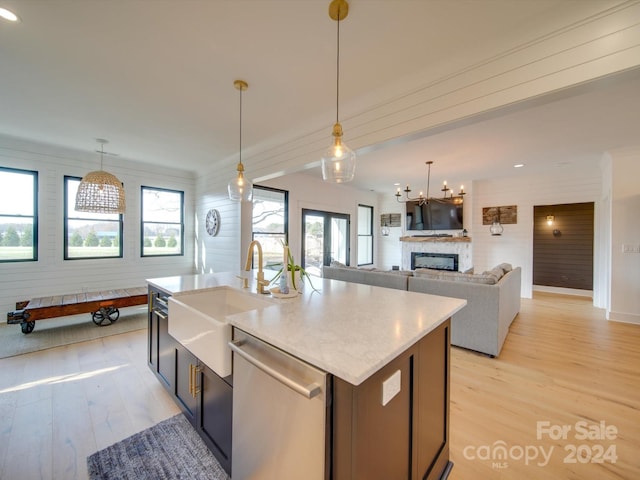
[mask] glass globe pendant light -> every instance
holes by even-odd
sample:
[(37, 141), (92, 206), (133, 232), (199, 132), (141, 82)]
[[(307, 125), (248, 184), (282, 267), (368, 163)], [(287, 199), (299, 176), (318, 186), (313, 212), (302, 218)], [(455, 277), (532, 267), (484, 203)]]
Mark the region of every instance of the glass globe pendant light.
[(332, 134), (334, 138), (331, 145), (322, 158), (322, 169), (323, 179), (330, 182), (339, 183), (349, 182), (354, 179), (356, 164), (356, 155), (342, 140), (343, 132), (342, 127), (339, 121), (339, 70), (340, 36), (339, 31), (340, 21), (346, 18), (348, 14), (349, 6), (346, 0), (333, 0), (329, 7), (329, 17), (337, 22), (337, 45), (336, 90), (336, 123), (334, 124)]
[(244, 177), (244, 166), (242, 162), (242, 92), (248, 88), (248, 84), (242, 80), (234, 80), (234, 86), (240, 93), (240, 107), (239, 124), (240, 122), (239, 135), (239, 162), (237, 166), (237, 175), (228, 184), (228, 191), (229, 199), (233, 201), (252, 201), (253, 187), (251, 182)]

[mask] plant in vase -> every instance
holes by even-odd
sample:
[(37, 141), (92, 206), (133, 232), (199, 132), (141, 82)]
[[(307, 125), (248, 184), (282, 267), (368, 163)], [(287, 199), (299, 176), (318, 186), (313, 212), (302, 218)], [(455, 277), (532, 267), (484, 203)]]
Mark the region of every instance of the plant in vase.
[[(287, 245), (284, 245), (285, 251), (285, 256), (287, 259), (286, 265), (287, 271), (286, 277), (289, 288), (299, 291), (302, 287), (306, 278), (309, 282), (309, 284), (314, 291), (317, 291), (313, 285), (311, 280), (311, 276), (299, 265), (295, 264), (295, 261)], [(284, 257), (283, 260), (283, 267), (280, 269), (270, 283), (278, 285), (279, 281), (284, 272)]]

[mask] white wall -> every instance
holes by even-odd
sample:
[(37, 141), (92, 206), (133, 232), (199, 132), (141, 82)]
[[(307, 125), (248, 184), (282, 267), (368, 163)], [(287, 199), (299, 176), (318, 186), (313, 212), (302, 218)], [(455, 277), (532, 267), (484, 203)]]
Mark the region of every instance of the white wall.
[(638, 181), (640, 177), (640, 147), (610, 152), (612, 172), (611, 221), (611, 289), (609, 319), (640, 324), (640, 253), (623, 253), (623, 245), (629, 245), (640, 248), (640, 185)]
[[(123, 235), (123, 258), (113, 259), (63, 260), (63, 176), (68, 175), (81, 177), (90, 171), (99, 169), (99, 154), (92, 152), (79, 152), (0, 136), (0, 166), (38, 171), (39, 250), (37, 262), (0, 263), (0, 311), (7, 312), (15, 309), (16, 301), (28, 300), (33, 297), (47, 296), (76, 292), (147, 285), (144, 279), (190, 273), (193, 269), (193, 219), (195, 180), (192, 173), (174, 169), (162, 168), (117, 157), (104, 157), (104, 169), (117, 176), (125, 185), (127, 212), (124, 216)], [(141, 185), (185, 191), (185, 255), (168, 257), (140, 257), (140, 207)], [(113, 150), (118, 151), (114, 143)]]
[[(487, 270), (502, 262), (506, 262), (522, 267), (522, 298), (532, 298), (533, 256), (533, 207), (537, 205), (563, 204), (589, 202), (594, 202), (596, 217), (601, 214), (601, 177), (600, 159), (587, 158), (583, 159), (574, 158), (569, 165), (555, 167), (546, 172), (527, 174), (526, 167), (514, 177), (477, 181), (473, 182), (473, 199), (474, 203), (472, 230), (474, 267), (476, 272)], [(482, 208), (487, 207), (517, 205), (517, 224), (503, 225), (504, 231), (501, 236), (491, 236), (488, 225), (482, 225)], [(601, 255), (607, 255), (602, 250), (596, 234), (594, 252), (596, 265)], [(594, 275), (594, 291), (598, 291), (602, 286)]]
[[(195, 230), (194, 234), (195, 252), (195, 261), (194, 268), (197, 273), (208, 273), (226, 271), (234, 271), (240, 269), (241, 245), (241, 204), (229, 201), (227, 190), (227, 183), (231, 176), (223, 178), (218, 174), (210, 173), (198, 177), (196, 189), (197, 198), (194, 219)], [(209, 209), (217, 209), (220, 214), (220, 224), (219, 233), (215, 236), (209, 236), (205, 230), (205, 218)]]
[(374, 267), (377, 262), (378, 242), (380, 238), (380, 229), (376, 227), (379, 223), (378, 195), (368, 191), (358, 190), (345, 185), (335, 185), (304, 174), (292, 174), (259, 183), (262, 185), (289, 191), (289, 245), (296, 260), (300, 259), (301, 251), (302, 219), (302, 209), (312, 209), (326, 211), (334, 213), (342, 213), (350, 215), (350, 265), (357, 265), (357, 220), (358, 204), (374, 206)]
[[(380, 195), (379, 204), (380, 205), (379, 214), (401, 214), (401, 227), (390, 227), (390, 231), (389, 236), (383, 237), (378, 234), (378, 256), (377, 261), (379, 269), (389, 270), (394, 266), (401, 267), (402, 261), (402, 251), (400, 237), (404, 235), (404, 216), (405, 218), (404, 204), (398, 203), (391, 190), (389, 195)], [(380, 228), (380, 217), (376, 214), (375, 223), (379, 234)]]

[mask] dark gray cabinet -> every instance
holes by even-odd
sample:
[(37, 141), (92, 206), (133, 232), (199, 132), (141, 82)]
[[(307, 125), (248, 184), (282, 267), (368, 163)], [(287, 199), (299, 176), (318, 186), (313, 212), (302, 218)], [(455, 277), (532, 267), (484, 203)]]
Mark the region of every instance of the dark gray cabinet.
[(176, 403), (226, 471), (231, 475), (232, 407), (233, 390), (230, 377), (223, 379), (210, 369), (169, 334), (168, 329), (168, 293), (149, 286), (148, 365), (173, 398)]
[(149, 334), (148, 347), (148, 362), (150, 367), (164, 386), (170, 391), (173, 389), (175, 371), (174, 356), (175, 340), (170, 337), (168, 333), (168, 294), (158, 289), (149, 288), (149, 317), (148, 330)]
[(200, 365), (198, 372), (199, 398), (199, 407), (197, 421), (198, 431), (227, 473), (231, 473), (232, 431), (232, 417), (233, 389), (230, 383), (230, 377), (223, 379), (205, 365)]
[(195, 427), (199, 407), (198, 402), (199, 389), (197, 380), (198, 358), (177, 342), (175, 341), (176, 345), (174, 354), (175, 362), (175, 387), (174, 394), (176, 399), (184, 414)]
[[(432, 480), (447, 478), (452, 465), (449, 461), (449, 382), (450, 319), (358, 386), (333, 377), (333, 427), (332, 438), (333, 446), (331, 458), (333, 480), (354, 480), (366, 478), (394, 478)], [(394, 377), (399, 379), (399, 388), (396, 395), (384, 405), (382, 400), (385, 382)]]

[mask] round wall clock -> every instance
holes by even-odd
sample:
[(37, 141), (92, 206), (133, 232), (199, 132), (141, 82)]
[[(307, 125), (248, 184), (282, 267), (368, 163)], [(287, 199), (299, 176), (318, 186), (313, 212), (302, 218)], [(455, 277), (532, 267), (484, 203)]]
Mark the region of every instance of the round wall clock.
[(207, 212), (205, 224), (205, 228), (208, 234), (215, 237), (218, 233), (220, 225), (220, 215), (217, 209), (211, 209)]

